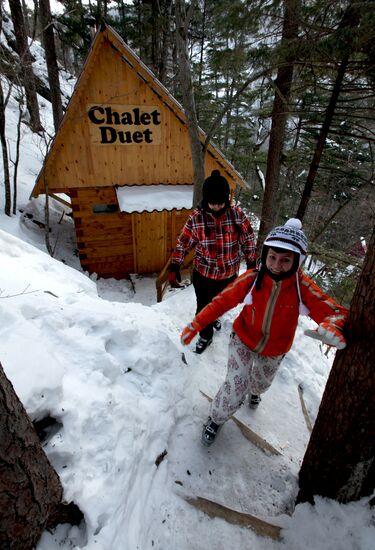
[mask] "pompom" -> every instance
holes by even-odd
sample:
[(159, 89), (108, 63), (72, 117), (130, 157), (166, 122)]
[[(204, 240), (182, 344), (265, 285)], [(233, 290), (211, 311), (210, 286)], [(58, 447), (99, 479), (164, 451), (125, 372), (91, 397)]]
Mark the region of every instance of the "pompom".
[(288, 227), (292, 227), (296, 229), (301, 230), (302, 229), (302, 225), (301, 221), (297, 218), (292, 218), (288, 220), (284, 225)]
[(220, 175), (220, 171), (216, 169), (212, 171), (211, 176), (214, 177), (219, 177)]

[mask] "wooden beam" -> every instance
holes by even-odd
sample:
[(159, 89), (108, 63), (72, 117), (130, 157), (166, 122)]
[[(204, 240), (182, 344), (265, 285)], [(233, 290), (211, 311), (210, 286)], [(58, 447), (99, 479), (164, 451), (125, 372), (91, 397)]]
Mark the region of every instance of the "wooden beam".
[(303, 388), (301, 384), (299, 384), (298, 387), (298, 391), (302, 410), (304, 418), (308, 430), (311, 434), (313, 427), (307, 409), (304, 399), (303, 394)]
[(281, 540), (281, 527), (270, 523), (250, 514), (241, 512), (228, 508), (221, 504), (198, 496), (199, 497), (183, 497), (187, 502), (199, 510), (203, 512), (212, 518), (221, 518), (229, 523), (253, 530), (258, 536), (267, 537), (277, 540)]
[(64, 205), (72, 209), (72, 204), (58, 196), (53, 193), (49, 193), (49, 196), (58, 202), (59, 202)]
[[(168, 281), (168, 267), (172, 256), (170, 256), (156, 280), (157, 302), (161, 302), (167, 288), (169, 284)], [(194, 251), (190, 251), (186, 256), (183, 264), (180, 271), (188, 270), (191, 265), (193, 261), (194, 255)]]

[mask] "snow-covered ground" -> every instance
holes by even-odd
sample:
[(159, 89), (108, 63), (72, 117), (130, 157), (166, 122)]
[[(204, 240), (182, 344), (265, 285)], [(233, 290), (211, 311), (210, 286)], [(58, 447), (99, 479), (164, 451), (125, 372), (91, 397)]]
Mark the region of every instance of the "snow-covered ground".
[[(97, 279), (82, 273), (76, 253), (73, 223), (65, 208), (51, 200), (51, 243), (56, 253), (53, 259), (45, 252), (44, 231), (39, 222), (44, 222), (44, 198), (28, 200), (42, 161), (43, 140), (30, 134), (23, 124), (18, 186), (18, 212), (10, 218), (3, 214), (4, 189), (0, 183), (0, 362), (33, 421), (49, 415), (58, 421), (43, 447), (63, 483), (65, 500), (76, 502), (86, 517), (81, 527), (59, 526), (53, 533), (45, 532), (36, 550), (78, 549), (97, 550), (190, 550), (234, 548), (260, 550), (373, 550), (375, 537), (375, 518), (366, 498), (346, 506), (317, 496), (315, 507), (308, 504), (293, 506), (298, 488), (298, 471), (310, 436), (302, 412), (298, 388), (301, 384), (310, 418), (314, 421), (334, 355), (302, 333), (314, 323), (304, 318), (300, 322), (293, 348), (284, 361), (273, 384), (256, 412), (244, 405), (236, 416), (280, 452), (279, 456), (265, 452), (246, 439), (234, 421), (228, 421), (214, 445), (209, 450), (200, 444), (201, 428), (209, 407), (203, 393), (213, 396), (225, 375), (228, 338), (236, 310), (223, 316), (223, 327), (203, 356), (192, 353), (193, 345), (183, 349), (178, 335), (194, 315), (195, 299), (192, 287), (167, 292), (162, 303), (156, 304), (155, 277), (132, 276), (132, 282)], [(199, 496), (256, 516), (282, 528), (280, 542), (257, 535), (253, 530), (212, 518), (192, 506), (186, 499)], [(7, 137), (13, 159), (18, 105), (12, 95), (7, 112)], [(41, 98), (43, 121), (53, 134), (50, 106)], [(42, 71), (43, 62), (39, 48), (34, 54)]]

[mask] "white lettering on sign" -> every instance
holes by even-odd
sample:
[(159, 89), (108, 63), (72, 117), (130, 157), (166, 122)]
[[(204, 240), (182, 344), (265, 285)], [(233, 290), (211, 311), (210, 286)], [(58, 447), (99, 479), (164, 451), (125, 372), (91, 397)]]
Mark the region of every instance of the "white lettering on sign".
[(89, 123), (91, 139), (93, 143), (106, 145), (111, 144), (151, 144), (158, 145), (161, 141), (161, 114), (157, 107), (151, 106), (133, 106), (92, 104), (88, 106), (87, 112)]

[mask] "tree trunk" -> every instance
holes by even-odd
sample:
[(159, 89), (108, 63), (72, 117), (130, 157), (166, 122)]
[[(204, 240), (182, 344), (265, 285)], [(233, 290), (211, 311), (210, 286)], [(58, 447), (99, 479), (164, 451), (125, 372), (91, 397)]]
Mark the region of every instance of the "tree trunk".
[(272, 113), (272, 120), (267, 160), (267, 164), (265, 180), (265, 192), (263, 197), (263, 201), (260, 227), (258, 236), (257, 247), (259, 253), (265, 237), (273, 226), (275, 221), (275, 206), (279, 180), (281, 155), (284, 142), (285, 130), (288, 114), (288, 105), (290, 97), (293, 75), (293, 63), (295, 56), (293, 49), (293, 43), (298, 37), (298, 26), (300, 7), (300, 0), (284, 0), (284, 4), (285, 10), (281, 43), (280, 48), (289, 50), (285, 56), (285, 61), (279, 66), (275, 83), (276, 88)]
[(374, 350), (375, 317), (373, 313), (375, 300), (375, 227), (362, 270), (355, 290), (351, 306), (347, 328), (348, 347), (337, 352), (325, 390), (319, 411), (299, 475), (299, 490), (298, 501), (312, 501), (315, 494), (345, 502), (356, 500), (373, 492), (375, 481), (375, 387)]
[(14, 30), (15, 34), (18, 53), (20, 60), (23, 77), (23, 82), (25, 89), (27, 106), (30, 117), (30, 126), (33, 132), (38, 132), (43, 130), (40, 119), (39, 108), (37, 97), (35, 81), (32, 65), (32, 58), (29, 50), (28, 41), (25, 29), (24, 19), (20, 0), (9, 0), (9, 3)]
[(128, 36), (127, 35), (127, 28), (125, 12), (126, 13), (125, 7), (124, 0), (117, 0), (117, 7), (119, 14), (121, 23), (120, 28), (120, 35), (124, 37)]
[(162, 21), (161, 12), (161, 6), (159, 0), (151, 0), (151, 7), (150, 5), (151, 13), (151, 67), (155, 75), (159, 76), (160, 72), (161, 44), (161, 38), (162, 28), (161, 19)]
[(35, 38), (37, 31), (37, 25), (39, 9), (39, 5), (38, 0), (33, 0), (34, 8), (32, 21), (32, 25), (31, 34), (28, 36), (31, 36), (32, 40), (35, 40)]
[(29, 417), (15, 393), (12, 385), (7, 378), (0, 363), (0, 424), (1, 428), (0, 455), (0, 507), (2, 516), (0, 524), (0, 548), (15, 549), (25, 549), (34, 547), (48, 524), (49, 517), (60, 504), (63, 491), (59, 478), (46, 457)]
[[(15, 216), (17, 212), (17, 186), (18, 170), (20, 155), (21, 131), (21, 126), (23, 115), (23, 102), (20, 98), (19, 103), (19, 114), (17, 124), (16, 154), (14, 162), (13, 179), (13, 206), (12, 211)], [(22, 97), (22, 94), (19, 95)]]
[(4, 178), (5, 198), (5, 204), (4, 211), (6, 215), (11, 216), (11, 188), (10, 184), (9, 163), (8, 153), (7, 146), (5, 130), (6, 125), (5, 122), (5, 104), (3, 90), (2, 85), (0, 79), (0, 138), (2, 151), (3, 163)]
[(57, 62), (53, 27), (49, 0), (40, 0), (39, 3), (41, 24), (43, 31), (43, 40), (48, 74), (48, 78), (51, 91), (51, 99), (53, 112), (54, 126), (56, 133), (58, 129), (63, 116), (63, 108), (61, 98), (61, 92), (59, 80), (59, 74)]
[(327, 108), (314, 153), (309, 169), (309, 171), (304, 188), (296, 216), (298, 218), (302, 221), (305, 215), (312, 190), (318, 170), (328, 134), (333, 118), (337, 102), (347, 67), (349, 60), (348, 54), (342, 61), (338, 70), (332, 94)]
[(199, 47), (200, 45), (199, 62), (198, 83), (199, 89), (201, 89), (202, 83), (203, 73), (204, 57), (205, 41), (206, 25), (207, 11), (206, 0), (203, 0), (202, 11), (202, 26), (201, 37)]
[(162, 31), (161, 43), (161, 47), (158, 76), (160, 81), (165, 85), (167, 85), (168, 73), (168, 66), (169, 58), (171, 54), (171, 17), (173, 6), (172, 0), (166, 0), (163, 3), (163, 12), (162, 16), (163, 20)]
[(201, 199), (202, 194), (202, 190), (205, 174), (204, 156), (201, 144), (195, 104), (191, 71), (188, 58), (187, 43), (187, 30), (192, 10), (196, 1), (192, 2), (189, 9), (189, 14), (184, 18), (181, 0), (177, 0), (175, 8), (176, 12), (176, 38), (179, 66), (179, 75), (181, 86), (184, 110), (187, 117), (187, 122), (191, 148), (194, 174), (194, 185), (193, 206), (197, 205)]
[(28, 8), (25, 0), (22, 0), (22, 10), (24, 15), (24, 19), (26, 36), (31, 36), (30, 28), (29, 23), (27, 9), (28, 11)]

